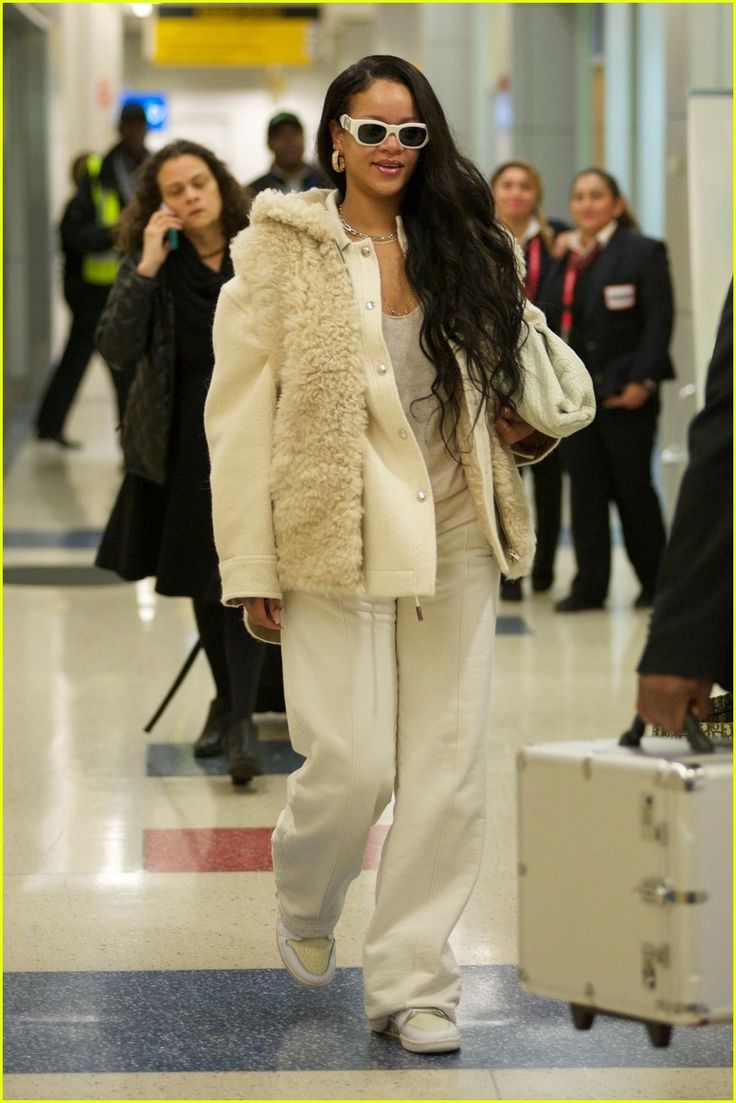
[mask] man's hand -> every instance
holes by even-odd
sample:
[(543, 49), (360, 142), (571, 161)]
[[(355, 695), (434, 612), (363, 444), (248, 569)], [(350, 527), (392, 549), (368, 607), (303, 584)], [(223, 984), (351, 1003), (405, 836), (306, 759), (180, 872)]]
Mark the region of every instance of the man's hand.
[(638, 680), (637, 711), (643, 720), (671, 732), (681, 731), (685, 726), (685, 718), (689, 709), (697, 719), (704, 722), (709, 710), (709, 698), (713, 682), (705, 680), (685, 678), (670, 675), (642, 674)]

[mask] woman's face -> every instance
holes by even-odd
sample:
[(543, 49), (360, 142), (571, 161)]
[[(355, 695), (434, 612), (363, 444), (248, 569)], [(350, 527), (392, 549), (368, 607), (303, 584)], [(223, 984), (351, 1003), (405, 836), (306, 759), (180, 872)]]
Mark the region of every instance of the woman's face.
[(611, 221), (622, 213), (624, 204), (621, 198), (614, 197), (606, 181), (596, 173), (588, 173), (579, 177), (573, 182), (569, 202), (569, 210), (576, 227), (586, 235), (592, 237), (607, 226)]
[[(366, 197), (392, 199), (402, 196), (417, 165), (422, 150), (408, 149), (401, 145), (396, 135), (391, 134), (377, 146), (362, 146), (334, 120), (330, 125), (333, 143), (344, 156), (347, 193), (357, 193)], [(386, 79), (377, 79), (367, 89), (352, 96), (346, 112), (354, 119), (370, 119), (394, 125), (411, 122), (421, 122), (412, 94), (405, 85)]]
[(184, 232), (206, 230), (219, 223), (222, 210), (222, 201), (218, 184), (207, 163), (195, 155), (186, 154), (163, 162), (157, 176), (157, 181), (163, 201), (172, 212), (182, 219)]
[(533, 180), (529, 173), (521, 166), (508, 166), (495, 180), (492, 191), (497, 210), (498, 217), (503, 221), (519, 221), (523, 219), (529, 220), (537, 207), (538, 201), (538, 194)]

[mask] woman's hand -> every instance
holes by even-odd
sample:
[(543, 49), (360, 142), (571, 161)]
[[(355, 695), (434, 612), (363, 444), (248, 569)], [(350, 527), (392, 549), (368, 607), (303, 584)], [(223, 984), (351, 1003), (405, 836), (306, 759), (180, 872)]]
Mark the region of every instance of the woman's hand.
[(606, 408), (617, 408), (633, 410), (639, 408), (644, 405), (649, 398), (652, 392), (645, 385), (635, 382), (628, 382), (620, 394), (611, 396), (603, 401), (602, 406)]
[(499, 437), (504, 444), (510, 446), (534, 434), (536, 430), (509, 408), (505, 406), (498, 406), (495, 418), (495, 427)]
[(139, 274), (148, 278), (154, 278), (165, 261), (171, 249), (170, 245), (165, 237), (168, 230), (181, 230), (183, 225), (182, 220), (170, 211), (160, 209), (153, 213), (143, 232), (143, 247), (141, 259), (136, 269)]
[(282, 604), (281, 599), (256, 597), (247, 597), (245, 601), (248, 619), (252, 625), (277, 630), (281, 629), (281, 614)]
[(554, 259), (558, 259), (565, 255), (569, 248), (575, 231), (568, 230), (560, 232), (554, 240), (551, 251), (551, 255)]

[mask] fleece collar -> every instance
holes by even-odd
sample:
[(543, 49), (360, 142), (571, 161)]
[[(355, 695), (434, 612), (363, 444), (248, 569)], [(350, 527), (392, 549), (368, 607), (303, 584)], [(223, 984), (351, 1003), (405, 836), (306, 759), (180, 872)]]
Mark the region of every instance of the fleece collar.
[[(313, 188), (307, 191), (284, 194), (274, 190), (267, 190), (258, 194), (250, 210), (250, 226), (256, 226), (274, 223), (292, 227), (308, 235), (319, 243), (336, 242), (342, 252), (354, 242), (343, 229), (338, 210), (340, 195), (338, 190)], [(406, 251), (407, 243), (402, 220), (400, 215), (397, 219), (397, 230), (402, 248)], [(233, 260), (237, 262), (237, 238), (233, 245)]]

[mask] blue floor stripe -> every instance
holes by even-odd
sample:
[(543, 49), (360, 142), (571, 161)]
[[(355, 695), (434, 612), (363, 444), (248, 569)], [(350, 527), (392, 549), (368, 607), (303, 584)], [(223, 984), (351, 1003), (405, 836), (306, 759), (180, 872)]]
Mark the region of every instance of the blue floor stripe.
[(5, 1072), (10, 1073), (63, 1073), (348, 1070), (440, 1068), (714, 1067), (731, 1065), (731, 1030), (725, 1026), (675, 1030), (669, 1049), (653, 1049), (641, 1024), (600, 1017), (589, 1033), (574, 1031), (565, 1004), (531, 997), (519, 990), (514, 966), (471, 966), (463, 968), (464, 993), (459, 1022), (464, 1040), (461, 1053), (428, 1058), (407, 1053), (394, 1041), (370, 1032), (363, 1014), (361, 972), (358, 968), (341, 969), (328, 991), (299, 990), (282, 969), (128, 972), (30, 972), (5, 975)]
[(17, 549), (28, 548), (81, 549), (98, 548), (102, 535), (102, 529), (81, 528), (79, 529), (43, 530), (23, 529), (10, 529), (3, 532), (4, 547)]
[[(146, 774), (150, 777), (185, 776), (221, 776), (229, 774), (225, 757), (198, 759), (193, 756), (192, 743), (151, 743), (147, 749)], [(293, 750), (289, 742), (282, 740), (269, 741), (261, 739), (259, 743), (259, 754), (266, 774), (289, 774), (300, 767), (304, 761), (303, 757)]]
[(498, 615), (496, 623), (496, 635), (517, 635), (532, 634), (532, 630), (524, 619), (519, 616), (510, 616)]

